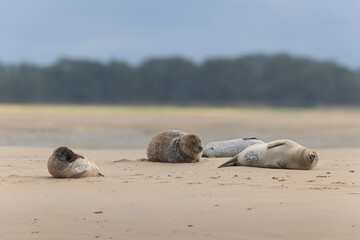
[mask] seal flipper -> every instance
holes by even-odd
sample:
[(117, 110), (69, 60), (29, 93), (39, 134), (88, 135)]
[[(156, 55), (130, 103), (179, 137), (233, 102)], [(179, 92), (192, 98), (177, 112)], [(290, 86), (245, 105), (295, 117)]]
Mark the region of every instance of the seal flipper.
[(231, 159), (218, 167), (219, 168), (226, 167), (237, 166), (239, 165), (238, 160), (238, 155), (237, 155)]
[(78, 173), (75, 174), (69, 177), (70, 178), (77, 178), (81, 177), (82, 174), (88, 171), (86, 169), (85, 171)]
[(253, 137), (246, 137), (242, 139), (244, 140), (260, 140), (256, 137), (252, 136)]
[(275, 141), (269, 144), (268, 143), (267, 149), (269, 149), (284, 145), (287, 143), (284, 141), (278, 140), (280, 141)]

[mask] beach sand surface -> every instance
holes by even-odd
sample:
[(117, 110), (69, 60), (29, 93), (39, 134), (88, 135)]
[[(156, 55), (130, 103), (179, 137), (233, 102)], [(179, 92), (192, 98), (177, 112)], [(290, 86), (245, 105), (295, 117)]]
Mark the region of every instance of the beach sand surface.
[(358, 239), (360, 235), (360, 212), (359, 149), (322, 149), (318, 151), (321, 160), (315, 170), (307, 171), (269, 169), (245, 167), (219, 168), (216, 167), (229, 158), (209, 159), (202, 158), (200, 162), (192, 164), (174, 164), (143, 162), (139, 159), (146, 157), (144, 150), (99, 150), (75, 149), (97, 163), (105, 177), (74, 179), (55, 179), (49, 176), (46, 168), (47, 160), (53, 149), (40, 148), (0, 147), (1, 167), (1, 182), (0, 215), (1, 239), (176, 239)]
[[(222, 116), (211, 112), (189, 112), (185, 114), (133, 113), (53, 112), (49, 113), (28, 111), (16, 112), (0, 109), (0, 219), (0, 239), (169, 239), (347, 239), (351, 240), (360, 239), (360, 148), (355, 146), (358, 142), (360, 112), (356, 111), (315, 110), (294, 112), (222, 112)], [(243, 167), (216, 168), (230, 158), (203, 158), (196, 164), (174, 164), (145, 162), (140, 160), (146, 157), (146, 145), (152, 135), (162, 130), (170, 129), (175, 127), (190, 132), (199, 133), (205, 142), (259, 134), (267, 141), (279, 138), (290, 138), (317, 150), (320, 160), (315, 169), (308, 171)], [(54, 148), (60, 145), (67, 145), (75, 151), (93, 160), (106, 177), (74, 179), (54, 179), (47, 172), (47, 161)], [(11, 136), (11, 141), (7, 140), (6, 135)]]

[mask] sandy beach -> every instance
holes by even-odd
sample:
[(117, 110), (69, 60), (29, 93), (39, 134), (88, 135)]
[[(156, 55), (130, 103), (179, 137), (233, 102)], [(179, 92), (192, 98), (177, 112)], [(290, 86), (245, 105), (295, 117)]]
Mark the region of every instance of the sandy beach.
[[(360, 239), (360, 147), (360, 110), (251, 111), (213, 110), (200, 111), (148, 112), (111, 111), (107, 112), (57, 110), (53, 112), (45, 110), (0, 108), (0, 180), (0, 239), (202, 239)], [(255, 135), (267, 141), (279, 138), (290, 138), (306, 146), (316, 148), (320, 159), (318, 165), (311, 171), (268, 169), (246, 167), (216, 168), (229, 158), (202, 158), (200, 162), (192, 164), (172, 164), (143, 162), (138, 159), (146, 158), (146, 145), (152, 135), (160, 131), (174, 128), (198, 134), (205, 142)], [(54, 148), (60, 145), (66, 145), (96, 162), (105, 177), (76, 179), (53, 179), (46, 169), (47, 160)]]

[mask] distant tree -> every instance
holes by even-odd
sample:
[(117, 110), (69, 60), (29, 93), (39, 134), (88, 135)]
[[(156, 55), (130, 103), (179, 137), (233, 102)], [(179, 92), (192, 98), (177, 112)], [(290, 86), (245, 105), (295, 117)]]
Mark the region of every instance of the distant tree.
[(193, 95), (192, 90), (192, 84), (194, 80), (196, 69), (193, 63), (187, 60), (179, 58), (168, 58), (166, 59), (152, 59), (145, 62), (137, 69), (140, 78), (141, 86), (140, 95), (144, 100), (158, 102), (158, 103), (171, 102), (177, 102), (186, 100)]
[(61, 59), (51, 66), (41, 67), (29, 64), (11, 65), (0, 64), (0, 102), (33, 103), (138, 103), (161, 104), (208, 104), (212, 105), (257, 104), (284, 106), (346, 105), (360, 105), (360, 71), (353, 71), (331, 62), (323, 62), (282, 54), (272, 56), (266, 55), (251, 55), (233, 59), (210, 59), (197, 66), (189, 60), (177, 57), (167, 58), (149, 59), (137, 67), (133, 67), (124, 62), (118, 61), (112, 61), (106, 64), (94, 61), (82, 60)]

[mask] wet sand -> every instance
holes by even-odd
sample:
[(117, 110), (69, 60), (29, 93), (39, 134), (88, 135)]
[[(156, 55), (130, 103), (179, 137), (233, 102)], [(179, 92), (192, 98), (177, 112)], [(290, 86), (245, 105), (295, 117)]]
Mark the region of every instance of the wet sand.
[(111, 107), (105, 111), (101, 108), (88, 108), (76, 107), (72, 108), (52, 107), (43, 108), (23, 107), (19, 109), (13, 107), (5, 108), (0, 105), (0, 146), (12, 146), (55, 147), (61, 145), (67, 145), (79, 148), (112, 149), (145, 149), (150, 138), (159, 132), (170, 129), (178, 129), (199, 135), (204, 143), (243, 137), (255, 136), (268, 142), (277, 139), (286, 138), (294, 140), (302, 144), (316, 148), (360, 147), (360, 109), (265, 109), (245, 109), (187, 108), (121, 108)]
[[(105, 114), (79, 113), (75, 114), (61, 113), (10, 113), (0, 114), (2, 140), (7, 133), (36, 132), (31, 146), (0, 146), (0, 227), (0, 239), (175, 239), (358, 239), (360, 235), (360, 148), (343, 144), (348, 139), (357, 144), (357, 119), (360, 115), (356, 110), (345, 115), (326, 112), (311, 112), (264, 114), (249, 113), (242, 117), (237, 114), (229, 113), (227, 117), (201, 113), (190, 115), (174, 118), (177, 114), (165, 114), (161, 117), (150, 114)], [(239, 167), (216, 169), (229, 158), (211, 159), (204, 158), (197, 164), (174, 164), (142, 162), (137, 160), (146, 157), (146, 139), (158, 130), (172, 128), (176, 123), (190, 132), (198, 132), (208, 140), (216, 139), (218, 134), (225, 139), (235, 136), (253, 135), (253, 133), (264, 133), (265, 138), (287, 137), (297, 136), (301, 143), (310, 147), (316, 144), (320, 160), (315, 169), (308, 171), (285, 170)], [(122, 143), (111, 149), (113, 137), (94, 138), (81, 147), (82, 142), (77, 145), (71, 137), (65, 139), (64, 144), (95, 161), (105, 177), (76, 179), (53, 179), (46, 169), (47, 160), (53, 150), (63, 139), (54, 137), (45, 144), (41, 141), (41, 135), (72, 132), (89, 133), (118, 131), (120, 129), (127, 129), (132, 136), (142, 135), (143, 143), (134, 136), (135, 145)], [(290, 123), (281, 119), (296, 118), (291, 114), (305, 114), (305, 119)], [(76, 115), (76, 119), (70, 122), (69, 117)], [(310, 121), (306, 120), (309, 115), (314, 118)], [(340, 120), (347, 121), (343, 124), (336, 122)], [(89, 147), (95, 144), (100, 148)], [(134, 133), (136, 129), (143, 134)], [(252, 115), (254, 120), (248, 123)], [(310, 141), (312, 135), (315, 142)]]

